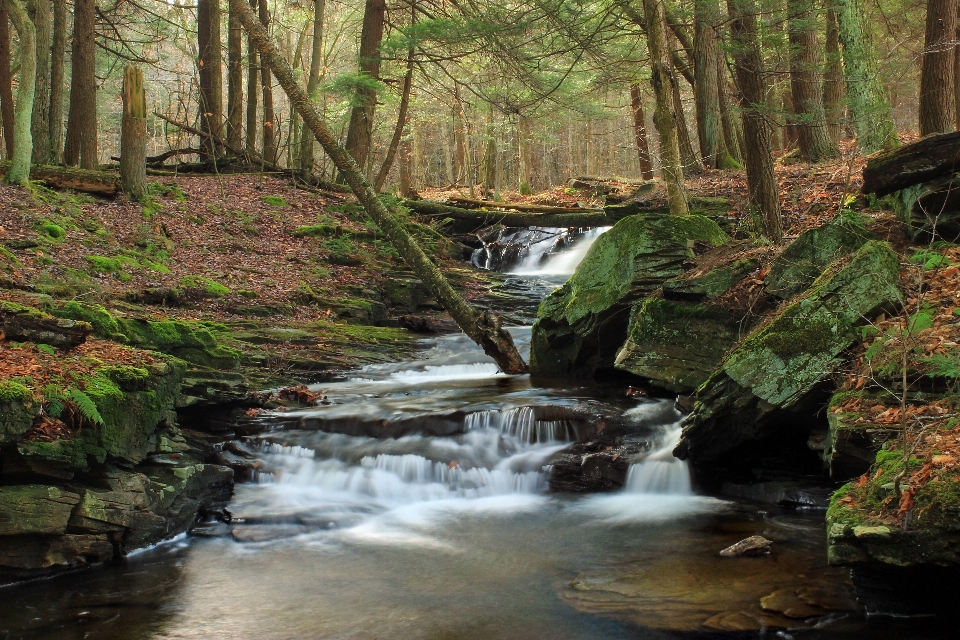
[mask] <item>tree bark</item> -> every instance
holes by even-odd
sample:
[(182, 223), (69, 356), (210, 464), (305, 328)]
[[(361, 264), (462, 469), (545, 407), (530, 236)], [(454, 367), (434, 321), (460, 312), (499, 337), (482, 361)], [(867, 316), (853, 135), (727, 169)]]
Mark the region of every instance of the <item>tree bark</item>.
[(771, 130), (764, 112), (766, 90), (762, 73), (762, 60), (757, 31), (757, 10), (753, 0), (726, 0), (731, 23), (731, 43), (738, 82), (742, 96), (741, 104), (745, 145), (745, 156), (750, 204), (759, 215), (763, 234), (772, 241), (779, 243), (783, 238), (781, 215), (773, 158), (771, 152)]
[(235, 148), (240, 148), (243, 143), (243, 72), (242, 27), (233, 10), (229, 8), (228, 15), (228, 78), (227, 103), (226, 141)]
[(681, 158), (685, 175), (702, 173), (703, 165), (692, 143), (688, 126), (687, 128), (685, 113), (679, 87), (679, 82), (675, 82), (672, 88), (674, 107), (674, 112), (676, 116), (678, 141), (680, 146)]
[(78, 165), (86, 169), (95, 169), (98, 165), (96, 84), (95, 43), (95, 0), (75, 0), (72, 54), (72, 65), (71, 86), (64, 161), (69, 167)]
[(918, 184), (956, 173), (960, 167), (960, 131), (936, 135), (923, 138), (914, 143), (872, 157), (863, 171), (862, 193), (874, 193), (881, 196)]
[(720, 22), (718, 0), (694, 0), (694, 35), (693, 50), (694, 72), (694, 93), (697, 117), (697, 126), (700, 150), (703, 163), (710, 168), (723, 168), (724, 141), (720, 108), (720, 93), (717, 62), (718, 54), (718, 41), (717, 28)]
[[(247, 87), (246, 132), (246, 147), (249, 152), (255, 152), (257, 148), (259, 89), (259, 79), (258, 54), (252, 38), (248, 34), (247, 45), (248, 66)], [(259, 0), (249, 0), (251, 7), (256, 8)], [(231, 10), (236, 14), (231, 2)]]
[(638, 163), (642, 180), (653, 180), (653, 176), (652, 165), (650, 157), (648, 140), (645, 125), (645, 117), (641, 92), (639, 84), (631, 83), (630, 87), (631, 103), (633, 118), (635, 141), (638, 153)]
[(201, 129), (213, 135), (201, 141), (201, 149), (204, 150), (201, 161), (218, 156), (218, 150), (214, 141), (216, 137), (222, 137), (222, 75), (219, 0), (198, 0), (197, 10), (198, 42), (198, 61), (200, 96), (199, 104)]
[(671, 68), (667, 50), (666, 27), (663, 0), (643, 0), (644, 12), (651, 69), (651, 81), (656, 99), (654, 122), (660, 137), (662, 178), (666, 185), (671, 214), (685, 215), (689, 212), (685, 187), (678, 135), (680, 123), (675, 109), (674, 92), (676, 81)]
[(530, 136), (530, 121), (528, 117), (521, 115), (518, 118), (518, 192), (522, 195), (528, 195), (532, 194), (531, 181)]
[(728, 67), (725, 54), (718, 52), (717, 61), (717, 73), (720, 97), (720, 108), (723, 130), (724, 142), (729, 155), (725, 166), (720, 168), (743, 168), (743, 152), (741, 119), (735, 117), (732, 107), (731, 96), (736, 95), (736, 90), (731, 90), (731, 85), (728, 75)]
[[(357, 89), (349, 123), (345, 147), (366, 175), (371, 145), (376, 103), (376, 91), (366, 84), (360, 84)], [(379, 79), (381, 62), (379, 49), (383, 36), (386, 5), (385, 0), (366, 0), (359, 52), (359, 74), (372, 81)], [(341, 175), (340, 182), (345, 177)]]
[(36, 60), (36, 47), (35, 28), (20, 0), (2, 0), (20, 40), (20, 77), (15, 108), (14, 133), (14, 147), (11, 166), (5, 177), (8, 183), (22, 185), (26, 185), (29, 179), (33, 144), (32, 140), (31, 123), (35, 94)]
[(861, 151), (866, 154), (885, 149), (892, 149), (899, 146), (896, 129), (878, 70), (878, 60), (866, 28), (862, 4), (864, 0), (835, 0), (835, 6), (838, 22), (839, 37), (842, 47), (848, 106), (857, 136), (857, 143)]
[(820, 61), (814, 0), (788, 0), (791, 77), (791, 87), (797, 136), (801, 157), (808, 162), (817, 162), (831, 158), (839, 157), (839, 148), (830, 136), (824, 112), (821, 82), (818, 71)]
[[(270, 65), (261, 64), (261, 85), (263, 108), (263, 150), (262, 155), (265, 160), (272, 164), (277, 162), (277, 152), (275, 112), (274, 108), (271, 73)], [(267, 0), (259, 0), (259, 19), (265, 30), (269, 32), (271, 18), (269, 11)]]
[(265, 64), (272, 68), (278, 80), (299, 113), (342, 174), (366, 211), (405, 261), (423, 281), (431, 293), (443, 306), (467, 335), (481, 346), (487, 354), (493, 358), (504, 372), (512, 374), (526, 373), (528, 368), (516, 349), (511, 336), (502, 326), (502, 317), (488, 311), (480, 312), (465, 301), (454, 289), (408, 233), (399, 219), (384, 206), (371, 186), (366, 180), (360, 167), (344, 148), (339, 145), (313, 108), (308, 94), (299, 86), (291, 69), (243, 0), (230, 0), (259, 51)]
[[(307, 92), (313, 101), (319, 85), (322, 63), (323, 50), (322, 46), (323, 40), (323, 25), (325, 10), (325, 0), (314, 0), (314, 16), (310, 68), (308, 77)], [(314, 140), (305, 122), (302, 128), (300, 154), (300, 170), (304, 175), (308, 175), (312, 172), (313, 164)]]
[(121, 150), (120, 171), (122, 188), (132, 199), (141, 200), (146, 194), (146, 105), (145, 90), (142, 70), (129, 64), (124, 71), (124, 80), (122, 94)]
[(0, 2), (0, 112), (2, 112), (2, 123), (6, 154), (6, 158), (12, 158), (14, 149), (14, 103), (12, 89), (11, 58), (11, 42), (9, 30), (9, 15), (5, 5)]
[(50, 107), (51, 73), (50, 61), (52, 33), (51, 9), (50, 0), (29, 0), (28, 11), (36, 32), (36, 68), (35, 91), (31, 128), (32, 128), (33, 147), (32, 162), (39, 164), (47, 164), (51, 162), (50, 123)]
[(954, 52), (956, 45), (958, 0), (928, 0), (927, 8), (924, 50), (922, 64), (919, 98), (919, 126), (921, 136), (952, 131), (954, 127)]
[(51, 50), (51, 66), (49, 119), (50, 161), (54, 164), (63, 164), (64, 129), (64, 93), (65, 63), (67, 36), (67, 7), (66, 0), (53, 0), (53, 40)]
[(839, 34), (835, 8), (829, 7), (826, 13), (826, 37), (825, 41), (826, 65), (823, 80), (823, 96), (825, 117), (830, 135), (832, 140), (837, 144), (841, 139), (841, 123), (844, 113), (843, 97), (844, 93), (844, 83), (839, 40)]
[(386, 156), (376, 177), (374, 189), (379, 193), (382, 189), (391, 168), (400, 145), (404, 129), (408, 120), (408, 112), (415, 61), (415, 47), (409, 47), (406, 68), (402, 89), (397, 122)]
[(497, 187), (497, 146), (494, 134), (492, 113), (491, 117), (486, 126), (485, 139), (486, 137), (483, 160), (483, 182), (482, 189), (484, 197), (490, 198), (495, 194)]

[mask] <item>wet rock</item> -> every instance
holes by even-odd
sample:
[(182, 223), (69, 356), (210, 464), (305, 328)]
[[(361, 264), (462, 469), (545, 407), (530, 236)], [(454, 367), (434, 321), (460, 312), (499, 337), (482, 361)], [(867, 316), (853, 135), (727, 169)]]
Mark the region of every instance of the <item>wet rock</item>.
[(65, 532), (73, 508), (80, 500), (80, 494), (55, 486), (37, 485), (0, 486), (0, 536), (7, 536), (31, 534), (58, 535)]
[(714, 222), (701, 216), (675, 216), (650, 214), (626, 217), (597, 239), (573, 276), (562, 286), (544, 299), (538, 310), (538, 319), (533, 328), (530, 360), (532, 374), (548, 376), (592, 376), (597, 370), (612, 368), (617, 353), (627, 336), (630, 307), (648, 295), (665, 281), (682, 273), (694, 256), (693, 247), (696, 241), (717, 247), (730, 239)]
[(879, 424), (863, 420), (863, 413), (854, 411), (838, 411), (833, 408), (849, 396), (848, 392), (835, 395), (831, 400), (827, 415), (829, 429), (824, 444), (822, 456), (829, 469), (831, 478), (838, 480), (847, 480), (861, 475), (867, 472), (874, 461), (877, 453), (888, 440), (898, 437), (900, 431), (896, 425)]
[(188, 532), (191, 536), (211, 538), (222, 537), (227, 537), (231, 535), (232, 531), (232, 526), (222, 522), (215, 521), (211, 522), (207, 522), (195, 525)]
[(624, 444), (622, 438), (613, 440), (598, 440), (576, 444), (557, 455), (550, 463), (552, 467), (549, 480), (550, 490), (560, 492), (600, 492), (618, 490), (624, 486), (632, 457), (642, 452), (637, 444)]
[(818, 587), (802, 586), (779, 589), (760, 599), (762, 610), (778, 613), (789, 618), (801, 619), (822, 616), (832, 612), (849, 612), (858, 611), (859, 607), (846, 591), (826, 586)]
[(6, 380), (0, 382), (0, 444), (18, 441), (23, 434), (30, 430), (40, 409), (40, 403), (35, 400), (30, 389), (16, 382)]
[(67, 351), (84, 342), (94, 329), (88, 322), (58, 318), (38, 309), (6, 301), (0, 301), (0, 334), (11, 340), (28, 341), (40, 344), (47, 344)]
[(0, 579), (13, 580), (43, 576), (59, 571), (80, 568), (109, 561), (114, 557), (115, 545), (107, 535), (68, 534), (57, 537), (17, 536), (0, 538)]
[(856, 327), (897, 306), (900, 300), (898, 259), (887, 243), (869, 241), (850, 261), (839, 260), (802, 296), (784, 309), (771, 321), (752, 333), (728, 354), (721, 365), (697, 391), (695, 409), (685, 420), (682, 438), (675, 452), (679, 458), (691, 460), (699, 473), (730, 476), (754, 463), (757, 457), (769, 457), (770, 447), (785, 447), (785, 459), (801, 464), (808, 458), (817, 459), (806, 445), (813, 425), (803, 412), (817, 402), (819, 385), (831, 376), (844, 361), (844, 351), (857, 341)]
[(406, 314), (398, 318), (398, 325), (403, 328), (420, 333), (432, 333), (436, 334), (453, 333), (459, 331), (459, 328), (453, 320), (448, 318), (436, 318), (429, 316), (425, 316)]
[(772, 481), (745, 484), (723, 483), (721, 490), (722, 495), (791, 507), (826, 508), (829, 504), (832, 488), (823, 486), (812, 486), (808, 483), (793, 481)]
[(773, 543), (772, 541), (767, 539), (762, 536), (751, 536), (732, 545), (720, 551), (719, 555), (723, 557), (751, 557), (769, 554)]

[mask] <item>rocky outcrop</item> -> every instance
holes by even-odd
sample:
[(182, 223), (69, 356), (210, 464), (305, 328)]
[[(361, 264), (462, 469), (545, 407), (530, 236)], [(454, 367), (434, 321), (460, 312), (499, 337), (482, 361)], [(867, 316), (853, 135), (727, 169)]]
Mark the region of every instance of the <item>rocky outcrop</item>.
[(888, 244), (870, 240), (850, 259), (837, 260), (803, 295), (750, 335), (736, 347), (697, 392), (694, 411), (686, 418), (682, 439), (675, 452), (678, 457), (690, 460), (700, 474), (723, 476), (729, 479), (761, 457), (775, 460), (778, 447), (795, 465), (811, 457), (807, 444), (817, 403), (822, 401), (816, 393), (820, 387), (844, 361), (844, 353), (857, 339), (856, 328), (885, 311), (890, 311), (900, 304), (898, 260)]
[(866, 473), (873, 463), (877, 453), (885, 442), (899, 435), (898, 425), (880, 424), (869, 421), (864, 412), (845, 410), (838, 406), (853, 394), (864, 400), (870, 398), (866, 393), (854, 392), (843, 392), (834, 395), (829, 404), (827, 413), (828, 429), (823, 445), (823, 459), (828, 467), (831, 478), (838, 480), (845, 480)]
[(666, 281), (679, 275), (690, 266), (697, 242), (712, 248), (730, 240), (713, 221), (701, 216), (650, 215), (627, 216), (598, 238), (571, 279), (541, 302), (532, 334), (530, 365), (534, 375), (584, 377), (612, 367), (617, 353), (627, 337), (630, 307), (647, 296)]
[(84, 342), (93, 329), (89, 323), (75, 320), (58, 318), (37, 309), (6, 301), (0, 301), (0, 335), (13, 340), (34, 342), (40, 344), (47, 344), (61, 349), (68, 350)]

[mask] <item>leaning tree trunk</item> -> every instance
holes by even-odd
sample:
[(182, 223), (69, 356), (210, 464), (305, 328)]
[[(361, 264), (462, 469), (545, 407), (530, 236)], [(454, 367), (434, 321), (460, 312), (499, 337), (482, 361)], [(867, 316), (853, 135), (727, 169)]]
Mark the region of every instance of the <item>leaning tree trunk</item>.
[(142, 71), (133, 65), (128, 65), (125, 69), (122, 96), (121, 148), (120, 169), (122, 189), (133, 199), (139, 200), (146, 195), (146, 107), (145, 90)]
[(6, 154), (6, 158), (12, 158), (14, 150), (14, 130), (15, 126), (14, 103), (12, 89), (11, 58), (11, 42), (9, 30), (9, 15), (5, 5), (0, 1), (0, 112), (2, 112), (2, 123)]
[(80, 165), (83, 169), (96, 169), (98, 165), (97, 138), (96, 74), (95, 45), (95, 21), (96, 11), (95, 0), (75, 0), (72, 57), (71, 88), (64, 159), (65, 164), (72, 166)]
[(957, 0), (928, 0), (926, 20), (925, 42), (922, 65), (919, 98), (919, 123), (921, 136), (952, 131), (954, 122), (954, 51), (956, 47), (957, 17)]
[(771, 131), (765, 112), (765, 86), (762, 73), (762, 60), (757, 31), (757, 10), (753, 0), (727, 0), (729, 14), (731, 22), (731, 43), (738, 82), (742, 95), (742, 113), (745, 144), (745, 156), (750, 204), (759, 215), (763, 233), (769, 239), (779, 243), (783, 237), (782, 225), (777, 186), (771, 147)]
[(52, 31), (50, 0), (30, 0), (28, 8), (36, 33), (36, 69), (35, 92), (32, 119), (33, 152), (32, 161), (37, 164), (47, 164), (51, 162), (50, 118), (51, 67), (50, 62)]
[(642, 180), (653, 180), (653, 174), (645, 123), (645, 117), (641, 92), (639, 84), (634, 83), (630, 83), (631, 105), (633, 117), (635, 140), (638, 153), (638, 162)]
[(826, 13), (826, 33), (825, 42), (826, 64), (823, 79), (823, 97), (825, 116), (829, 132), (833, 141), (837, 143), (841, 140), (841, 121), (843, 117), (844, 107), (843, 103), (844, 87), (842, 64), (842, 57), (840, 53), (839, 34), (835, 8), (829, 7)]
[(889, 105), (884, 94), (884, 88), (878, 70), (878, 60), (866, 28), (862, 0), (834, 0), (838, 23), (839, 37), (843, 51), (843, 65), (846, 79), (848, 107), (856, 130), (858, 146), (862, 152), (867, 154), (884, 149), (893, 149), (900, 145)]
[[(307, 88), (308, 95), (313, 99), (319, 85), (322, 63), (323, 50), (322, 46), (323, 38), (323, 25), (326, 0), (314, 0), (314, 15), (311, 57)], [(314, 139), (305, 123), (302, 128), (300, 147), (300, 170), (305, 177), (311, 174), (313, 166)]]
[(366, 211), (411, 268), (424, 282), (431, 293), (443, 306), (467, 335), (481, 346), (487, 354), (493, 358), (504, 372), (513, 374), (526, 373), (528, 368), (516, 349), (511, 336), (502, 326), (502, 317), (488, 311), (480, 312), (465, 301), (453, 288), (406, 230), (400, 220), (385, 207), (370, 184), (366, 180), (359, 165), (334, 138), (312, 106), (309, 95), (297, 82), (293, 71), (247, 5), (244, 0), (229, 0), (261, 55), (262, 62), (271, 68), (294, 106), (346, 180)]
[(29, 182), (32, 151), (31, 121), (35, 92), (36, 62), (35, 28), (20, 0), (2, 0), (20, 40), (20, 78), (15, 109), (14, 134), (14, 148), (11, 167), (6, 176), (6, 181), (13, 184), (25, 185)]
[(656, 108), (654, 114), (654, 122), (660, 136), (661, 158), (661, 174), (666, 185), (671, 214), (684, 215), (689, 212), (686, 196), (678, 135), (679, 121), (675, 110), (673, 89), (676, 84), (668, 56), (665, 18), (663, 0), (643, 0), (646, 29), (651, 68), (651, 81), (656, 99)]
[(376, 177), (374, 187), (376, 191), (380, 192), (390, 171), (400, 145), (404, 129), (408, 119), (408, 113), (415, 60), (415, 47), (409, 47), (406, 68), (401, 95), (397, 123), (385, 158)]
[(830, 136), (824, 112), (821, 83), (818, 71), (820, 61), (814, 0), (788, 0), (791, 77), (791, 87), (797, 135), (801, 157), (808, 162), (816, 162), (840, 156), (839, 148)]
[(67, 36), (67, 7), (66, 0), (53, 0), (53, 40), (51, 50), (51, 69), (49, 123), (50, 157), (53, 164), (62, 164), (64, 137), (63, 127), (64, 113), (64, 93), (65, 63)]

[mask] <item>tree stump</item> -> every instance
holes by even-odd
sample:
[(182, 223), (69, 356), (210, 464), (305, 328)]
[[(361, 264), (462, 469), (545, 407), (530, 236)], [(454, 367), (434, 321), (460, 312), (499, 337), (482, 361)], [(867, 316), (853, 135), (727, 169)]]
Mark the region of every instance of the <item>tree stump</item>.
[(145, 91), (142, 71), (137, 66), (129, 65), (125, 67), (122, 97), (123, 109), (121, 131), (121, 150), (120, 169), (122, 190), (132, 198), (139, 200), (146, 195), (146, 106)]

